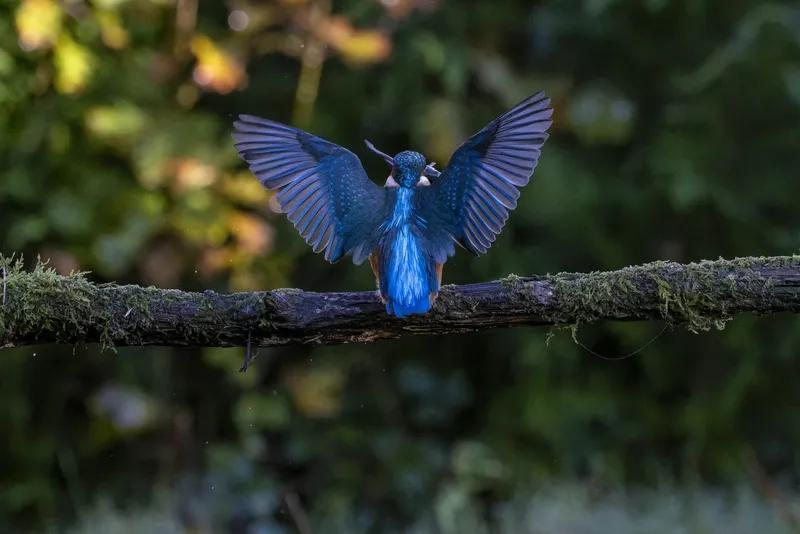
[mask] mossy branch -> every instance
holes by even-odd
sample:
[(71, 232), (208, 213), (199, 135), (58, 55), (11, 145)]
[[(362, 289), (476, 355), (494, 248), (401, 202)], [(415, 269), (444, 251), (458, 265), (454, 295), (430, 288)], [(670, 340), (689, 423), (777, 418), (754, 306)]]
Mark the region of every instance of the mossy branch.
[(696, 332), (722, 327), (739, 312), (763, 314), (800, 311), (800, 256), (707, 261), (687, 264), (660, 261), (613, 271), (580, 274), (566, 273), (534, 277), (511, 276), (501, 281), (444, 287), (431, 313), (402, 320), (386, 315), (375, 292), (319, 293), (288, 289), (248, 293), (220, 294), (209, 290), (201, 293), (129, 285), (93, 284), (83, 273), (63, 277), (42, 264), (27, 272), (20, 262), (0, 257), (3, 299), (0, 303), (0, 347), (45, 343), (99, 342), (106, 346), (147, 345), (242, 346), (251, 341), (253, 346), (365, 342), (414, 334), (441, 334), (520, 326), (584, 324), (604, 320), (663, 320)]

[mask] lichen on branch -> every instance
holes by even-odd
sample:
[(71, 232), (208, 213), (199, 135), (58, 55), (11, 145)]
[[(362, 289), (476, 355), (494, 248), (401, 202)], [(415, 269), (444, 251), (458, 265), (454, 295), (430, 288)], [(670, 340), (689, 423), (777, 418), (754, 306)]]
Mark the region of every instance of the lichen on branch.
[(375, 292), (317, 293), (288, 288), (262, 292), (222, 294), (210, 291), (200, 293), (150, 287), (93, 283), (85, 272), (62, 276), (40, 262), (27, 271), (20, 259), (0, 257), (3, 297), (0, 306), (0, 348), (39, 343), (97, 342), (108, 348), (120, 345), (176, 345), (243, 346), (250, 340), (253, 346), (365, 342), (416, 334), (445, 334), (515, 326), (578, 325), (605, 320), (659, 320), (697, 332), (722, 327), (738, 313), (749, 312), (761, 314), (800, 311), (800, 256), (788, 256), (706, 261), (686, 264), (659, 261), (612, 271), (524, 277), (511, 275), (499, 281), (443, 287), (431, 314), (400, 319), (386, 315)]

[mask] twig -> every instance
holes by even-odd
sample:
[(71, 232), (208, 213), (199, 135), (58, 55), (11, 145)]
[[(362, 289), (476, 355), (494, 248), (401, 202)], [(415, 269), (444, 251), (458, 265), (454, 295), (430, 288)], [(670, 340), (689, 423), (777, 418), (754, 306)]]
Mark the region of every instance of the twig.
[(300, 72), (295, 93), (294, 106), (292, 116), (292, 122), (296, 125), (302, 127), (307, 126), (312, 117), (314, 106), (318, 96), (322, 70), (325, 59), (326, 44), (315, 34), (316, 29), (320, 27), (330, 9), (330, 4), (329, 0), (324, 0), (308, 4), (306, 33), (301, 58)]
[(297, 494), (293, 491), (287, 491), (284, 496), (284, 499), (290, 515), (294, 522), (297, 529), (300, 534), (311, 534), (312, 530), (308, 516)]
[(3, 284), (2, 297), (2, 302), (3, 306), (5, 306), (7, 297), (7, 272), (5, 266), (3, 266), (2, 269)]
[(248, 335), (245, 350), (245, 354), (243, 363), (239, 370), (239, 371), (243, 373), (247, 371), (251, 362), (255, 356), (252, 350), (252, 332), (248, 330)]
[(607, 361), (616, 361), (628, 359), (642, 352), (651, 345), (663, 335), (669, 327), (669, 324), (665, 324), (661, 330), (645, 343), (636, 349), (626, 354), (610, 356), (601, 354), (595, 351), (580, 341), (577, 337), (578, 324), (576, 323), (572, 328), (572, 338), (573, 342), (585, 351), (594, 356)]

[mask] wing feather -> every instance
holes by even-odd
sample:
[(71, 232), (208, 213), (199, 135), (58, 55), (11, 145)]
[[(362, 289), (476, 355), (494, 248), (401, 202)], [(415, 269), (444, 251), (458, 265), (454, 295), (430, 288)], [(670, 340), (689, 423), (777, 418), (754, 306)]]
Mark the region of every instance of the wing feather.
[(386, 208), (386, 193), (368, 178), (358, 158), (351, 152), (333, 143), (292, 127), (250, 115), (240, 115), (234, 126), (234, 141), (239, 154), (263, 185), (277, 193), (276, 197), (281, 207), (300, 234), (315, 252), (323, 252), (326, 260), (334, 262), (350, 252), (356, 264), (365, 260), (364, 250), (371, 250)]
[(523, 101), (488, 124), (458, 148), (441, 175), (425, 193), (422, 211), (426, 219), (435, 220), (438, 234), (431, 237), (431, 248), (441, 259), (445, 238), (454, 239), (475, 254), (483, 254), (489, 249), (506, 222), (510, 211), (516, 208), (520, 194), (519, 188), (528, 184), (538, 162), (552, 122), (552, 110), (549, 99), (542, 91)]

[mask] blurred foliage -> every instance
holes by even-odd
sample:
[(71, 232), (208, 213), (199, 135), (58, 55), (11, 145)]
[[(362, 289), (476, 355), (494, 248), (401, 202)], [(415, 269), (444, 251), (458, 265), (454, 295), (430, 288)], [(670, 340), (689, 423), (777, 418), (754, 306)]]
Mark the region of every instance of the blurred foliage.
[[(519, 274), (614, 268), (653, 259), (686, 261), (723, 256), (796, 253), (800, 247), (800, 134), (800, 12), (796, 3), (710, 0), (473, 0), (297, 0), (200, 2), (196, 0), (0, 0), (0, 252), (47, 258), (58, 271), (91, 270), (93, 278), (190, 289), (245, 290), (288, 286), (319, 290), (372, 288), (369, 268), (327, 264), (309, 251), (235, 155), (230, 138), (231, 120), (242, 111), (296, 124), (355, 150), (376, 182), (385, 178), (385, 164), (362, 149), (365, 136), (390, 153), (412, 147), (443, 164), (456, 145), (506, 107), (542, 87), (552, 95), (556, 109), (554, 130), (534, 180), (490, 254), (478, 259), (461, 254), (445, 268), (446, 282), (466, 282)], [(365, 346), (263, 350), (248, 373), (240, 375), (241, 350), (139, 348), (101, 355), (96, 347), (45, 347), (4, 351), (0, 380), (0, 530), (55, 528), (166, 531), (288, 532), (307, 521), (319, 532), (504, 532), (749, 531), (782, 532), (795, 516), (800, 472), (799, 332), (795, 317), (739, 318), (722, 331), (697, 336), (670, 330), (635, 358), (609, 363), (586, 354), (564, 333), (526, 330), (386, 342)], [(625, 354), (648, 342), (661, 325), (611, 324), (579, 329), (580, 340), (601, 354)], [(626, 488), (668, 489), (655, 501), (614, 501)], [(582, 490), (546, 491), (566, 478)], [(673, 486), (689, 505), (671, 509)], [(665, 510), (638, 516), (637, 506)]]

